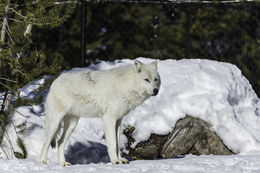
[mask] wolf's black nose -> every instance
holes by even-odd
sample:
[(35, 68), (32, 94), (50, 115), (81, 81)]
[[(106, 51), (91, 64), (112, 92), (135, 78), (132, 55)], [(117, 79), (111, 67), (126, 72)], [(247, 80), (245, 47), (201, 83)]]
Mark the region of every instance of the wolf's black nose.
[(156, 88), (154, 89), (153, 90), (153, 94), (155, 97), (158, 93), (160, 91)]

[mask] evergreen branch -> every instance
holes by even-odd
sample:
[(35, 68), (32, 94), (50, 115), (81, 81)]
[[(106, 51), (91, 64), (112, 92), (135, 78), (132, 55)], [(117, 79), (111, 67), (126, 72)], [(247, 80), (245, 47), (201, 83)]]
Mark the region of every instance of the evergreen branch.
[(7, 31), (10, 33), (12, 33), (10, 27), (8, 23), (7, 24)]
[(24, 73), (20, 70), (16, 68), (15, 70), (15, 68), (9, 61), (8, 64), (9, 66), (14, 68), (12, 71), (12, 73), (16, 73), (17, 72), (21, 74), (22, 75), (24, 75)]
[(0, 80), (3, 80), (14, 83), (19, 83), (17, 81), (9, 79), (2, 77), (0, 77)]
[(11, 88), (10, 87), (6, 85), (1, 82), (0, 81), (0, 85), (4, 86), (6, 88), (14, 93), (16, 93), (16, 91)]
[[(76, 3), (80, 3), (80, 1), (65, 1), (61, 2), (55, 2), (52, 4), (57, 5), (70, 4)], [(90, 1), (91, 0), (89, 0), (89, 1)]]
[(27, 33), (28, 35), (28, 30), (30, 29), (31, 31), (32, 27), (32, 25), (31, 24), (28, 25), (31, 25), (31, 26), (27, 27), (27, 28), (24, 34), (23, 34), (33, 46), (36, 52), (36, 56), (33, 64), (36, 65), (38, 59), (40, 55), (38, 50), (36, 46), (33, 42), (28, 36)]
[[(9, 31), (7, 31), (7, 33), (12, 43), (15, 44), (13, 40)], [(8, 26), (8, 28), (9, 28), (9, 27)]]
[(15, 124), (13, 120), (11, 120), (11, 122), (15, 131), (17, 138), (21, 138), (20, 137), (19, 133), (20, 135), (20, 131), (17, 131), (17, 129), (25, 130), (26, 128), (26, 121), (25, 121), (22, 123), (18, 125)]
[(22, 151), (22, 153), (20, 152), (14, 152), (15, 157), (19, 159), (26, 159), (27, 157), (27, 151), (24, 143), (22, 139), (18, 137), (17, 139), (17, 143), (19, 147)]
[(34, 22), (29, 22), (29, 24), (40, 26), (43, 26), (55, 24), (58, 22), (56, 21), (52, 21), (54, 22), (46, 22), (42, 23)]
[(21, 17), (25, 19), (27, 17), (25, 16), (24, 16), (20, 13), (15, 10), (16, 9), (10, 8), (9, 9), (11, 10), (16, 14)]
[[(26, 23), (28, 24), (26, 32), (25, 31), (24, 36), (31, 32), (31, 27), (34, 25), (41, 26), (39, 27), (46, 26), (50, 26), (54, 27), (59, 25), (65, 21), (66, 21), (67, 18), (70, 17), (73, 12), (74, 7), (68, 7), (66, 6), (64, 10), (65, 14), (63, 16), (59, 16), (58, 19), (56, 16), (54, 17), (45, 16), (41, 17), (36, 14), (31, 14), (34, 15), (29, 18), (28, 17), (23, 15), (15, 9), (13, 8), (9, 8), (10, 10), (18, 16), (23, 18), (25, 20), (22, 20), (22, 21), (16, 18), (11, 18), (7, 20), (10, 20), (16, 21), (22, 23)], [(49, 2), (48, 1), (47, 6), (51, 6), (68, 4), (79, 3), (78, 1), (66, 1), (62, 2)], [(34, 5), (41, 4), (42, 2), (38, 0), (37, 0), (30, 5)], [(20, 5), (16, 5), (15, 7), (19, 6)], [(15, 4), (10, 4), (13, 5)]]
[(22, 98), (19, 96), (14, 103), (14, 107), (25, 106), (29, 106), (32, 108), (29, 108), (33, 110), (33, 105), (37, 105), (42, 103), (44, 98), (44, 96), (42, 95), (40, 95), (35, 98), (34, 99), (30, 98)]
[[(13, 18), (9, 18), (6, 20), (15, 21), (21, 23), (25, 23), (23, 21)], [(1, 20), (5, 18), (2, 18), (0, 17)]]
[[(75, 4), (80, 3), (80, 1), (79, 1), (65, 1), (61, 2), (53, 2), (49, 4), (57, 5), (72, 4), (76, 3)], [(37, 4), (35, 3), (29, 3), (25, 4), (18, 4), (20, 5), (14, 4), (10, 4), (12, 7), (14, 5), (18, 7), (25, 6), (31, 6)], [(91, 0), (87, 0), (85, 1), (91, 2)]]
[(15, 126), (19, 131), (16, 132), (19, 134), (21, 134), (22, 131), (23, 133), (26, 128), (27, 123), (26, 120), (24, 121), (20, 124)]
[(14, 151), (14, 153), (13, 151), (15, 157), (19, 159), (25, 159), (27, 156), (27, 151), (25, 145), (23, 141), (20, 137), (17, 131), (17, 130), (16, 126), (17, 127), (13, 121), (11, 120), (13, 127), (17, 136), (17, 143), (19, 147), (22, 151), (22, 153)]

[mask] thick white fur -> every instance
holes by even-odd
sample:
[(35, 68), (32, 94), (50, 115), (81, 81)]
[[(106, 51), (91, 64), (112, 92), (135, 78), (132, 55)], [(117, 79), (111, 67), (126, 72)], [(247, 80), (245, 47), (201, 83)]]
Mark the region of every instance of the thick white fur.
[(42, 163), (47, 163), (47, 155), (50, 144), (56, 139), (62, 120), (64, 123), (64, 127), (62, 135), (58, 141), (58, 153), (59, 163), (64, 166), (69, 165), (69, 163), (65, 162), (64, 149), (66, 142), (76, 126), (78, 121), (79, 117), (102, 117), (104, 124), (104, 131), (105, 133), (109, 156), (112, 163), (127, 163), (128, 161), (120, 156), (120, 151), (118, 142), (119, 138), (120, 124), (122, 119), (129, 111), (137, 106), (152, 95), (157, 95), (156, 89), (159, 90), (160, 84), (160, 78), (157, 69), (157, 61), (149, 64), (144, 64), (139, 61), (135, 61), (135, 65), (130, 65), (102, 71), (90, 71), (88, 70), (76, 72), (69, 72), (61, 74), (52, 84), (45, 104), (46, 118), (46, 140), (43, 146), (41, 158)]

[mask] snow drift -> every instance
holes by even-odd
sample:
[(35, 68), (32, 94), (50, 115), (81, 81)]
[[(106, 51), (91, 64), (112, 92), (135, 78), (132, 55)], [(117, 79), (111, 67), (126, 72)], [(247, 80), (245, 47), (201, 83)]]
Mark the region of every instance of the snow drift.
[[(149, 137), (151, 133), (160, 134), (166, 134), (170, 132), (178, 119), (182, 118), (186, 115), (190, 115), (204, 120), (212, 125), (212, 130), (216, 132), (230, 149), (237, 153), (247, 153), (251, 151), (260, 151), (260, 121), (259, 117), (260, 113), (259, 109), (260, 105), (259, 99), (253, 90), (247, 79), (242, 75), (240, 70), (234, 65), (214, 61), (197, 59), (191, 60), (184, 59), (179, 61), (171, 60), (160, 61), (158, 68), (161, 78), (161, 88), (158, 96), (150, 98), (142, 105), (138, 107), (127, 116), (124, 121), (125, 125), (130, 124), (136, 128), (132, 135), (137, 142), (145, 140)], [(143, 61), (152, 61), (147, 59), (139, 59)]]
[[(226, 145), (234, 152), (243, 154), (256, 153), (260, 153), (260, 101), (248, 81), (237, 67), (231, 64), (207, 60), (196, 59), (192, 60), (183, 59), (178, 61), (174, 60), (168, 60), (158, 61), (158, 68), (161, 78), (161, 87), (159, 93), (156, 97), (151, 97), (138, 107), (130, 112), (123, 120), (122, 129), (128, 125), (135, 126), (133, 137), (137, 143), (149, 138), (150, 134), (167, 134), (172, 130), (177, 120), (187, 115), (193, 116), (204, 120), (212, 125), (212, 130), (218, 134)], [(102, 124), (101, 120), (96, 118), (81, 118), (74, 132), (68, 142), (66, 149), (69, 158), (71, 162), (76, 163), (106, 162), (108, 161)], [(28, 128), (24, 138), (28, 151), (29, 159), (35, 160), (39, 160), (41, 149), (44, 139), (44, 112), (40, 106), (35, 106), (30, 110), (26, 107), (22, 107), (18, 109), (19, 113), (16, 113), (13, 118), (13, 123), (18, 124), (26, 120)], [(87, 69), (98, 70), (103, 70), (134, 63), (134, 60), (120, 60), (113, 62), (105, 62), (103, 61), (98, 64), (89, 66)], [(21, 96), (25, 97), (33, 95), (32, 90), (41, 84), (44, 80), (35, 81), (21, 89)], [(57, 163), (57, 155), (56, 150), (50, 150), (48, 158), (51, 162)], [(155, 60), (144, 58), (138, 58), (141, 62), (148, 63)], [(10, 139), (15, 138), (16, 134), (10, 128), (9, 133)], [(121, 146), (123, 149), (126, 139), (122, 133), (121, 138)], [(98, 158), (89, 155), (95, 155), (96, 152)], [(78, 68), (72, 70), (83, 70)], [(32, 110), (39, 113), (34, 114)]]

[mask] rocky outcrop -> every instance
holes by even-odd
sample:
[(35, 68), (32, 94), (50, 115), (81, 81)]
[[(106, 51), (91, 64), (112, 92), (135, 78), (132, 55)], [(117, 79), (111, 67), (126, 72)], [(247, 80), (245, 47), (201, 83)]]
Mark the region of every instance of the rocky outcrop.
[(210, 130), (210, 125), (206, 122), (202, 120), (190, 116), (186, 116), (185, 118), (178, 120), (172, 132), (167, 135), (160, 135), (152, 134), (148, 140), (143, 142), (138, 143), (134, 149), (130, 147), (134, 140), (131, 136), (132, 132), (134, 131), (134, 127), (129, 127), (124, 130), (124, 133), (128, 139), (126, 149), (129, 150), (128, 156), (134, 159), (146, 159), (167, 158), (171, 158), (180, 156), (188, 154), (201, 155), (207, 155), (211, 154), (218, 155), (229, 155), (234, 153), (227, 148), (220, 138), (217, 134)]

